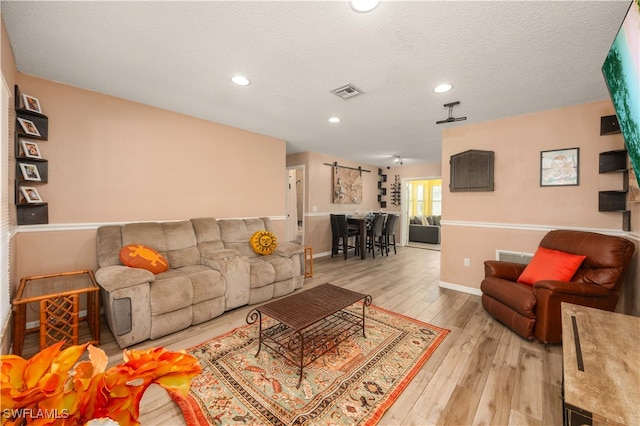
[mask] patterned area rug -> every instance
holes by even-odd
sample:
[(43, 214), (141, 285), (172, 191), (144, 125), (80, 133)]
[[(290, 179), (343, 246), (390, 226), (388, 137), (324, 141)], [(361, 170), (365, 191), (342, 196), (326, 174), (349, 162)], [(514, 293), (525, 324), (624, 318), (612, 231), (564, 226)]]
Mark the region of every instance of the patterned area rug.
[[(322, 356), (306, 367), (301, 385), (297, 390), (299, 368), (264, 346), (258, 356), (258, 328), (257, 324), (241, 327), (187, 350), (200, 360), (203, 372), (193, 379), (189, 399), (178, 402), (188, 425), (328, 425), (374, 425), (397, 398), (445, 337), (449, 331), (371, 305), (366, 310), (366, 338), (359, 333), (341, 343), (338, 348)], [(347, 308), (361, 314), (362, 304)], [(274, 321), (267, 317), (263, 326), (268, 327)]]

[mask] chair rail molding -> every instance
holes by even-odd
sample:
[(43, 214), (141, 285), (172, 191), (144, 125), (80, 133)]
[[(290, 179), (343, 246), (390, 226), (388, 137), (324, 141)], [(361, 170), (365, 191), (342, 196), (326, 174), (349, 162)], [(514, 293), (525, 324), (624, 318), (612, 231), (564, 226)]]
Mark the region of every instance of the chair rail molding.
[(459, 226), (464, 227), (487, 228), (544, 232), (560, 229), (562, 229), (591, 232), (599, 233), (607, 235), (626, 237), (630, 239), (640, 241), (640, 231), (624, 231), (616, 229), (606, 228), (598, 228), (576, 227), (547, 224), (542, 225), (532, 224), (518, 224), (512, 223), (490, 222), (458, 221), (442, 219), (441, 226)]
[[(159, 219), (152, 219), (140, 221), (99, 222), (93, 223), (73, 223), (51, 224), (20, 226), (15, 226), (15, 233), (44, 232), (74, 231), (87, 230), (94, 230), (101, 226), (112, 225), (122, 225), (130, 223), (153, 222), (176, 222), (191, 219), (189, 218), (185, 219), (171, 219), (167, 220)], [(253, 217), (215, 217), (219, 220), (244, 219), (251, 219), (259, 217), (255, 216)], [(286, 220), (286, 215), (280, 216), (266, 216), (272, 221), (282, 221)]]

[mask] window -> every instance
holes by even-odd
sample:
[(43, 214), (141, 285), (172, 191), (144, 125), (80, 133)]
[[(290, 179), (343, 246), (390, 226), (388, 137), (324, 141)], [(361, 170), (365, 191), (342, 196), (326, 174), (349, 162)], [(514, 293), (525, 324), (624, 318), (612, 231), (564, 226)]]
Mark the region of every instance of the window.
[(432, 215), (441, 215), (442, 199), (442, 185), (434, 185), (431, 189), (431, 209)]
[(417, 185), (417, 193), (416, 206), (417, 216), (420, 217), (425, 216), (425, 212), (424, 207), (425, 207), (424, 198), (424, 185)]

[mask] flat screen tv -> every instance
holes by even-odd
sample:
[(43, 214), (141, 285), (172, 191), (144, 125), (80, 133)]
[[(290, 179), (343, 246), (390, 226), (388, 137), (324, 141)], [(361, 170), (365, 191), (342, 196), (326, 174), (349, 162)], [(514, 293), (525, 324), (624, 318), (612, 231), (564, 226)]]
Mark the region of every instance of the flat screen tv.
[(633, 0), (604, 62), (602, 69), (603, 75), (609, 90), (610, 95), (614, 105), (619, 124), (639, 186), (640, 184), (640, 52), (640, 0)]

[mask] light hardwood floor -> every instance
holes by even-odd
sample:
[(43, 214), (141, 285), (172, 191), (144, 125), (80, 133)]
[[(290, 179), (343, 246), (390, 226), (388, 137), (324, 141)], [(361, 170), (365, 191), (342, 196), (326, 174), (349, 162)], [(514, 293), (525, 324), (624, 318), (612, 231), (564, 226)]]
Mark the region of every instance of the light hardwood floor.
[[(438, 288), (440, 251), (398, 246), (398, 254), (361, 260), (354, 257), (326, 257), (314, 260), (314, 276), (305, 280), (304, 289), (327, 282), (372, 295), (373, 304), (450, 330), (449, 334), (378, 424), (386, 425), (562, 425), (561, 387), (562, 367), (562, 346), (545, 346), (522, 339), (493, 319), (482, 309), (479, 296)], [(134, 348), (161, 346), (174, 350), (190, 347), (237, 327), (245, 325), (245, 317), (251, 307), (242, 307), (210, 321), (153, 341), (142, 342)], [(141, 425), (185, 425), (181, 412), (160, 387), (151, 386), (141, 401)], [(110, 365), (121, 362), (122, 353), (103, 321), (101, 348), (108, 354)], [(37, 342), (32, 335), (25, 343), (25, 355), (36, 350)]]

